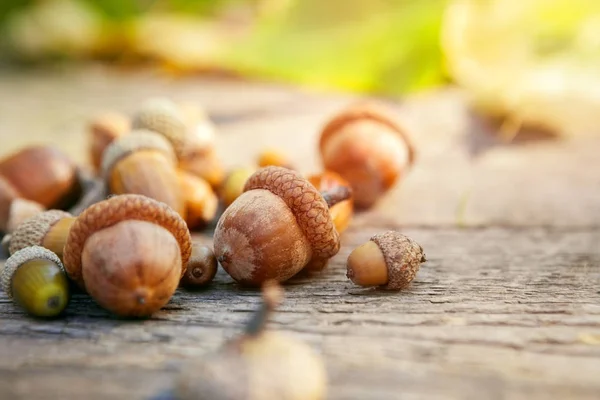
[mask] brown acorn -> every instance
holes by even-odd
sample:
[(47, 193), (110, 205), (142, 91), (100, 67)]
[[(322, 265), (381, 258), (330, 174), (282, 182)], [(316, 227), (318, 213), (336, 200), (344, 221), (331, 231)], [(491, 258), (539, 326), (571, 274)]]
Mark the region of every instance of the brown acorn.
[(422, 263), (426, 261), (426, 257), (421, 246), (410, 238), (396, 231), (390, 231), (374, 235), (369, 241), (353, 250), (347, 260), (347, 277), (358, 285), (367, 287), (372, 286), (378, 286), (384, 289), (399, 290), (407, 287), (414, 278)]
[(210, 247), (198, 244), (193, 244), (191, 256), (187, 264), (186, 271), (180, 282), (180, 286), (188, 288), (193, 288), (207, 286), (214, 278), (217, 272), (218, 264), (213, 251)]
[(191, 236), (184, 220), (166, 204), (144, 196), (130, 194), (115, 196), (90, 206), (78, 217), (71, 227), (64, 249), (63, 255), (65, 268), (69, 277), (90, 294), (99, 305), (120, 316), (137, 317), (150, 315), (161, 308), (168, 302), (178, 286), (179, 282), (185, 271), (191, 252)]
[(140, 194), (165, 203), (180, 214), (185, 216), (185, 203), (176, 170), (176, 159), (170, 143), (162, 136), (154, 132), (137, 130), (130, 133), (113, 142), (104, 152), (102, 169), (109, 191), (114, 194)]
[(130, 120), (126, 115), (115, 112), (108, 112), (95, 117), (90, 121), (89, 128), (89, 142), (90, 160), (93, 167), (96, 172), (100, 172), (102, 163), (103, 154), (105, 150), (112, 142), (129, 132), (131, 124)]
[(219, 201), (211, 186), (204, 180), (197, 176), (182, 170), (178, 170), (177, 174), (181, 187), (183, 197), (184, 197), (186, 210), (185, 219), (190, 229), (202, 228), (212, 221), (213, 221), (216, 215)]
[(405, 128), (397, 122), (391, 111), (379, 103), (362, 102), (353, 105), (342, 111), (328, 122), (323, 129), (320, 138), (320, 153), (325, 169), (337, 172), (350, 183), (353, 191), (355, 204), (361, 208), (367, 208), (371, 206), (396, 183), (399, 178), (405, 175), (414, 162), (414, 149)]
[(248, 285), (259, 285), (268, 280), (285, 281), (304, 269), (319, 270), (325, 267), (329, 259), (339, 252), (339, 237), (329, 212), (329, 206), (346, 199), (351, 194), (347, 191), (344, 196), (329, 196), (329, 204), (320, 192), (297, 172), (285, 168), (272, 166), (260, 169), (247, 180), (244, 193), (227, 208), (218, 221), (214, 236), (214, 248), (218, 260), (227, 273), (238, 282)]
[[(309, 176), (308, 179), (320, 192), (334, 191), (333, 190), (350, 188), (350, 184), (337, 173), (330, 171), (325, 171), (321, 173)], [(352, 196), (349, 198), (330, 207), (330, 211), (335, 227), (340, 234), (346, 230), (352, 218), (353, 214), (354, 205)]]
[(76, 165), (65, 155), (54, 147), (46, 146), (31, 146), (17, 152), (0, 161), (0, 176), (4, 179), (5, 183), (1, 185), (0, 192), (5, 188), (7, 182), (11, 187), (12, 191), (16, 193), (15, 197), (26, 199), (38, 203), (44, 208), (67, 208), (76, 201), (81, 192)]

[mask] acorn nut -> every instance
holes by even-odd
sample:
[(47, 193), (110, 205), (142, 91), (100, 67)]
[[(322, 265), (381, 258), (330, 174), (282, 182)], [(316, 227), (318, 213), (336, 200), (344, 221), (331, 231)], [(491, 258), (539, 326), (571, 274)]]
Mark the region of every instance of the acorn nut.
[(215, 188), (222, 182), (224, 175), (223, 168), (216, 155), (214, 147), (214, 127), (201, 108), (191, 103), (176, 103), (166, 98), (150, 98), (143, 104), (133, 118), (133, 128), (149, 130), (156, 132), (164, 136), (173, 146), (180, 168), (204, 179)]
[(109, 146), (104, 153), (102, 165), (103, 174), (110, 192), (114, 194), (140, 194), (165, 203), (180, 214), (185, 216), (185, 204), (176, 169), (176, 159), (171, 145), (164, 137), (154, 132), (137, 130), (118, 139)]
[(225, 207), (231, 206), (232, 202), (243, 193), (245, 184), (249, 177), (253, 175), (256, 171), (256, 168), (240, 167), (232, 170), (224, 180), (219, 192)]
[[(227, 208), (218, 221), (214, 236), (214, 248), (218, 261), (229, 275), (238, 282), (247, 285), (258, 285), (270, 279), (282, 282), (287, 280), (306, 267), (310, 271), (323, 269), (330, 258), (337, 254), (340, 246), (338, 233), (335, 228), (329, 210), (329, 205), (319, 191), (297, 172), (285, 168), (272, 166), (260, 169), (247, 180), (243, 194), (239, 197)], [(333, 196), (329, 198), (332, 203), (343, 200), (348, 197)]]
[(176, 381), (175, 398), (179, 400), (205, 399), (220, 400), (264, 399), (318, 400), (326, 398), (327, 384), (327, 375), (322, 358), (305, 343), (282, 333), (266, 330), (264, 326), (280, 300), (279, 287), (267, 286), (263, 291), (263, 304), (246, 326), (244, 334), (225, 343), (219, 351), (200, 360), (192, 361), (182, 369)]
[(185, 273), (181, 279), (180, 286), (188, 288), (193, 288), (207, 286), (214, 278), (217, 272), (218, 264), (213, 251), (210, 247), (198, 244), (193, 244), (191, 256), (187, 264), (187, 267)]
[(108, 112), (96, 116), (90, 121), (89, 128), (89, 147), (90, 161), (95, 171), (100, 173), (103, 155), (105, 150), (112, 142), (129, 132), (131, 125), (130, 119), (126, 115), (116, 112)]
[(71, 227), (76, 218), (67, 212), (59, 210), (50, 210), (39, 213), (23, 222), (13, 233), (10, 240), (9, 249), (11, 255), (22, 249), (32, 246), (40, 246), (50, 250), (54, 253), (62, 260), (64, 247)]
[(17, 152), (0, 161), (0, 175), (12, 188), (18, 197), (38, 203), (44, 208), (67, 208), (76, 202), (81, 193), (76, 165), (64, 154), (52, 146), (30, 146)]
[(282, 167), (290, 169), (294, 169), (290, 161), (287, 156), (280, 151), (275, 149), (266, 149), (259, 154), (258, 161), (258, 167), (277, 166)]
[(190, 229), (200, 228), (205, 226), (209, 223), (214, 220), (217, 212), (219, 201), (217, 196), (213, 190), (210, 184), (203, 179), (186, 171), (178, 170), (177, 173), (185, 203), (185, 207), (186, 211), (185, 218), (187, 224)]
[(2, 288), (9, 298), (11, 298), (30, 315), (38, 317), (55, 317), (61, 314), (67, 306), (70, 297), (68, 280), (62, 264), (56, 255), (43, 247), (35, 246), (20, 250), (12, 255), (6, 262), (3, 269), (0, 281)]
[(371, 206), (394, 185), (397, 180), (406, 173), (414, 161), (414, 150), (405, 129), (398, 123), (390, 111), (382, 105), (377, 103), (365, 103), (361, 102), (353, 105), (342, 111), (326, 124), (322, 131), (319, 144), (321, 156), (325, 169), (337, 172), (350, 183), (354, 193), (354, 200), (357, 207), (362, 208), (367, 208)]
[(422, 263), (426, 262), (426, 257), (421, 246), (410, 238), (396, 231), (389, 231), (384, 233), (374, 235), (369, 241), (353, 250), (347, 259), (347, 277), (354, 283), (361, 286), (378, 286), (384, 289), (399, 290), (407, 287), (414, 278)]
[(90, 294), (100, 306), (120, 316), (131, 317), (139, 317), (148, 316), (163, 307), (170, 299), (178, 286), (180, 280), (183, 275), (191, 253), (191, 237), (185, 222), (180, 215), (164, 203), (141, 195), (130, 194), (115, 196), (90, 206), (78, 217), (71, 227), (65, 246), (63, 255), (65, 268), (69, 277)]
[[(323, 192), (339, 190), (344, 190), (350, 188), (350, 184), (337, 173), (330, 171), (325, 171), (321, 173), (309, 176), (308, 179), (319, 191)], [(349, 198), (330, 207), (330, 213), (337, 231), (341, 234), (342, 232), (346, 230), (352, 218), (353, 214), (354, 205), (352, 196)]]

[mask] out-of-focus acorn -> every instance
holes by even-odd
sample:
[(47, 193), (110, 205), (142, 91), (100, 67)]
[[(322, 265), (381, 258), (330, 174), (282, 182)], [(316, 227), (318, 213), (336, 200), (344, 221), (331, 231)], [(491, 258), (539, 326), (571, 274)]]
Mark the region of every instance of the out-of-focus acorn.
[(342, 111), (328, 122), (323, 129), (320, 138), (320, 153), (325, 169), (337, 172), (351, 184), (354, 195), (354, 200), (357, 207), (366, 208), (371, 206), (394, 185), (397, 180), (406, 173), (413, 163), (414, 159), (414, 151), (405, 129), (396, 120), (389, 109), (378, 103), (361, 103), (353, 105)]
[(141, 195), (128, 194), (115, 196), (92, 205), (79, 215), (69, 231), (63, 254), (65, 269), (70, 278), (90, 294), (99, 305), (120, 316), (131, 317), (149, 316), (167, 304), (178, 286), (185, 271), (191, 252), (191, 237), (186, 224), (179, 214), (166, 204)]
[(16, 192), (18, 197), (39, 203), (44, 208), (67, 208), (77, 200), (81, 192), (76, 165), (68, 157), (58, 150), (49, 146), (32, 146), (23, 149), (7, 157), (0, 161), (0, 175)]
[(294, 168), (288, 157), (282, 152), (276, 149), (266, 149), (260, 153), (257, 161), (258, 167), (277, 166), (282, 167), (290, 169), (294, 169)]
[(35, 246), (23, 249), (15, 253), (6, 261), (1, 277), (2, 288), (9, 298), (11, 298), (30, 315), (38, 317), (55, 317), (61, 314), (67, 306), (70, 297), (68, 280), (61, 262), (55, 254), (44, 248)]
[(101, 168), (103, 155), (105, 150), (112, 142), (129, 132), (131, 124), (130, 120), (126, 115), (116, 112), (108, 112), (95, 117), (90, 121), (89, 128), (89, 143), (90, 159), (92, 166), (96, 172), (100, 172)]
[(256, 171), (256, 168), (244, 167), (240, 167), (232, 170), (225, 179), (219, 191), (220, 195), (225, 207), (230, 205), (243, 193), (245, 184), (249, 177), (253, 175)]
[(353, 250), (347, 259), (347, 277), (358, 285), (367, 287), (372, 286), (378, 286), (385, 289), (398, 290), (405, 288), (412, 282), (422, 263), (426, 262), (426, 257), (421, 246), (410, 238), (396, 231), (390, 231), (375, 235), (367, 242)]
[(327, 376), (324, 364), (320, 356), (308, 345), (285, 334), (266, 330), (265, 326), (269, 317), (280, 301), (282, 294), (278, 286), (267, 284), (263, 290), (263, 304), (246, 326), (244, 334), (225, 343), (219, 351), (203, 359), (192, 361), (182, 369), (176, 381), (175, 398), (179, 400), (188, 400), (204, 398), (215, 400), (271, 399), (317, 400), (326, 398)]
[[(344, 190), (350, 188), (349, 183), (337, 173), (330, 171), (326, 171), (322, 173), (309, 176), (308, 180), (312, 184), (321, 192), (327, 192), (334, 191), (339, 189)], [(341, 234), (348, 227), (353, 215), (353, 199), (351, 197), (330, 207), (330, 213), (337, 231)]]
[(133, 129), (146, 129), (160, 133), (169, 140), (172, 144), (179, 162), (179, 167), (206, 180), (215, 188), (220, 185), (224, 177), (224, 171), (214, 149), (214, 127), (201, 108), (191, 103), (177, 103), (165, 98), (152, 98), (143, 103), (133, 119)]
[(186, 210), (185, 219), (190, 229), (200, 228), (205, 226), (213, 220), (217, 212), (219, 200), (212, 188), (205, 180), (197, 176), (182, 170), (178, 170), (178, 176), (186, 206)]
[(217, 272), (218, 266), (216, 258), (212, 249), (206, 245), (194, 244), (192, 247), (192, 251), (191, 256), (187, 264), (186, 270), (180, 282), (180, 286), (188, 288), (194, 288), (207, 286), (214, 278)]
[(10, 240), (9, 250), (12, 255), (22, 249), (33, 246), (41, 246), (53, 252), (62, 260), (63, 252), (64, 248), (70, 229), (76, 218), (69, 213), (59, 210), (49, 210), (37, 214), (23, 222), (13, 233)]
[(102, 167), (109, 191), (114, 194), (140, 194), (165, 203), (181, 215), (185, 215), (185, 203), (177, 173), (175, 156), (171, 144), (159, 134), (151, 131), (134, 131), (113, 142), (104, 153)]

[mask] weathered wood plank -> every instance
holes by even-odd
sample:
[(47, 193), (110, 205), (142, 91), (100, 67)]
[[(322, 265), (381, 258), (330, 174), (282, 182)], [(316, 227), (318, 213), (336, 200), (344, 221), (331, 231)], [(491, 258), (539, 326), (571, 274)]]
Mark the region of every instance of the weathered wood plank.
[[(600, 230), (506, 229), (405, 229), (425, 247), (429, 259), (408, 291), (394, 294), (353, 287), (345, 278), (344, 261), (353, 247), (387, 226), (356, 224), (344, 237), (343, 248), (320, 278), (297, 280), (286, 286), (288, 298), (272, 322), (272, 328), (285, 330), (309, 342), (325, 356), (330, 376), (331, 399), (370, 398), (412, 398), (501, 399), (598, 398), (600, 389)], [(19, 392), (25, 398), (81, 398), (101, 398), (111, 392), (117, 398), (142, 399), (168, 386), (181, 362), (216, 348), (225, 337), (233, 336), (260, 301), (257, 291), (238, 288), (222, 270), (212, 288), (195, 293), (180, 291), (165, 310), (146, 321), (123, 321), (111, 317), (83, 295), (76, 296), (64, 321), (31, 321), (0, 296), (0, 399)]]

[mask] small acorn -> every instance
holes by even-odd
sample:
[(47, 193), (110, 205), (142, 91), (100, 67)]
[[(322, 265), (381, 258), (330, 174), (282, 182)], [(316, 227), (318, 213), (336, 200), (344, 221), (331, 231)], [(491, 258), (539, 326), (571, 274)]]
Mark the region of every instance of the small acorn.
[[(325, 171), (321, 173), (309, 176), (308, 179), (319, 191), (324, 192), (338, 190), (346, 190), (350, 189), (350, 184), (337, 173), (330, 171)], [(337, 230), (340, 234), (346, 230), (352, 219), (354, 208), (353, 198), (349, 196), (349, 198), (330, 207), (330, 213)]]
[(248, 323), (243, 334), (226, 342), (219, 351), (203, 359), (192, 361), (182, 369), (176, 381), (175, 390), (175, 398), (179, 400), (205, 399), (218, 400), (271, 399), (317, 400), (326, 398), (327, 384), (327, 374), (322, 358), (307, 344), (282, 333), (266, 330), (265, 325), (281, 299), (281, 287), (266, 283), (263, 292), (263, 304)]
[(33, 246), (21, 250), (13, 254), (6, 262), (1, 277), (2, 288), (9, 298), (11, 298), (30, 315), (38, 317), (56, 317), (64, 311), (70, 299), (68, 280), (61, 262), (55, 254), (43, 247)]
[(266, 149), (259, 154), (257, 163), (259, 167), (276, 166), (282, 167), (290, 169), (294, 169), (291, 162), (285, 154), (280, 151), (276, 149)]
[(217, 272), (218, 264), (213, 251), (210, 247), (198, 244), (193, 244), (191, 256), (187, 264), (187, 267), (185, 273), (180, 282), (180, 286), (188, 288), (193, 288), (207, 286), (214, 278)]
[(165, 138), (156, 132), (135, 130), (115, 141), (108, 147), (104, 153), (102, 165), (103, 174), (110, 192), (114, 194), (140, 194), (165, 203), (180, 214), (185, 216), (185, 205), (180, 184), (177, 175), (175, 154), (171, 145)]
[(426, 257), (421, 246), (410, 238), (396, 231), (389, 231), (384, 233), (374, 235), (369, 241), (353, 250), (347, 259), (347, 277), (355, 284), (366, 287), (378, 286), (384, 289), (399, 290), (407, 287), (414, 278), (422, 263), (426, 262)]
[(37, 214), (23, 222), (12, 234), (9, 247), (10, 254), (13, 254), (22, 249), (33, 246), (41, 246), (53, 252), (62, 260), (64, 247), (71, 227), (76, 219), (74, 216), (67, 212), (59, 210), (49, 210)]
[(245, 184), (249, 177), (253, 175), (256, 171), (256, 168), (244, 167), (240, 167), (232, 170), (225, 179), (219, 191), (220, 196), (226, 208), (230, 205), (243, 193)]
[(150, 98), (143, 103), (133, 118), (133, 128), (151, 130), (164, 136), (173, 146), (180, 168), (204, 179), (215, 188), (219, 186), (223, 179), (224, 173), (222, 166), (217, 157), (214, 147), (214, 126), (200, 107), (192, 103), (177, 103), (165, 98)]
[(186, 213), (184, 218), (190, 229), (202, 228), (215, 219), (219, 203), (219, 199), (208, 182), (201, 178), (188, 172), (178, 169), (177, 173), (185, 203)]
[(95, 116), (90, 122), (89, 127), (89, 143), (90, 161), (95, 171), (100, 172), (102, 163), (102, 159), (104, 151), (112, 142), (129, 132), (131, 123), (129, 118), (123, 114), (115, 112), (109, 112)]
[(218, 221), (214, 236), (214, 249), (219, 263), (232, 278), (244, 285), (257, 286), (268, 280), (286, 281), (302, 270), (317, 271), (324, 269), (330, 258), (337, 254), (340, 246), (339, 235), (335, 228), (328, 208), (348, 198), (352, 192), (337, 189), (334, 193), (321, 193), (296, 171), (280, 167), (271, 166), (260, 169), (247, 180), (244, 193), (227, 208)]
[(166, 305), (176, 290), (185, 271), (191, 252), (191, 237), (185, 221), (171, 208), (166, 204), (142, 195), (128, 194), (110, 197), (87, 208), (72, 224), (64, 248), (63, 256), (65, 269), (69, 277), (88, 293), (101, 306), (117, 315), (127, 317), (147, 317)]

